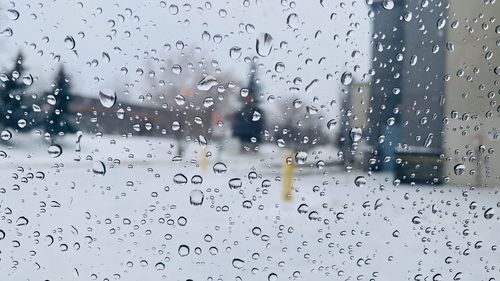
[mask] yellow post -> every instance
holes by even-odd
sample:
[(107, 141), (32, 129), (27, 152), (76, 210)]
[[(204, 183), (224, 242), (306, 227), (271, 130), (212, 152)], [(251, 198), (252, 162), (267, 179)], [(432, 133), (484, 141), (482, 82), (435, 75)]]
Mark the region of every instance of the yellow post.
[(202, 171), (206, 171), (208, 169), (208, 165), (207, 150), (204, 146), (200, 152), (200, 167)]
[(292, 192), (293, 174), (295, 167), (295, 162), (294, 164), (293, 160), (289, 162), (287, 161), (290, 159), (293, 159), (293, 153), (291, 152), (287, 152), (284, 156), (284, 160), (282, 170), (282, 179), (283, 183), (282, 188), (282, 197), (283, 201), (287, 202), (291, 200), (292, 198)]

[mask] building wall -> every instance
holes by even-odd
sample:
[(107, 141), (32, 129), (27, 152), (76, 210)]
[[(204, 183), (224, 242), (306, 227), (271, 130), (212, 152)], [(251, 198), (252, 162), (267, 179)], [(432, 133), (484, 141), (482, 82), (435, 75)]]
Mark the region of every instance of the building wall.
[[(500, 6), (498, 2), (490, 4), (496, 1), (450, 1), (448, 24), (448, 47), (443, 52), (447, 57), (446, 72), (449, 76), (449, 80), (445, 84), (445, 121), (444, 132), (445, 138), (444, 142), (445, 160), (444, 176), (448, 176), (451, 183), (458, 184), (485, 185), (500, 185), (500, 139), (495, 136), (496, 132), (500, 131), (500, 111), (498, 107), (500, 103), (500, 76), (493, 70), (500, 65), (500, 60), (498, 56), (498, 42), (500, 38), (498, 34), (498, 15), (500, 15)], [(465, 171), (459, 176), (453, 169), (460, 164), (465, 165)], [(458, 27), (452, 28), (454, 20), (458, 22)], [(489, 59), (489, 51), (494, 52)], [(493, 23), (490, 19), (496, 19)]]

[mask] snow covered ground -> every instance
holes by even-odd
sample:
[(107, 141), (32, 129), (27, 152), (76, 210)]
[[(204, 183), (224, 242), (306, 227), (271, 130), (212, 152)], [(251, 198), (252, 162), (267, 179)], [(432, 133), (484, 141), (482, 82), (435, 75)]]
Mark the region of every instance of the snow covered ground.
[[(47, 151), (49, 145), (40, 135), (14, 135), (9, 144), (0, 145), (0, 280), (338, 280), (496, 280), (500, 280), (500, 222), (495, 210), (500, 207), (499, 187), (475, 189), (469, 186), (420, 186), (398, 185), (389, 174), (368, 174), (355, 171), (347, 172), (342, 167), (327, 164), (338, 161), (335, 149), (323, 147), (308, 152), (306, 163), (296, 168), (293, 183), (293, 200), (283, 202), (281, 165), (285, 151), (273, 145), (264, 145), (258, 154), (239, 154), (237, 146), (229, 141), (204, 147), (186, 141), (182, 159), (176, 157), (177, 145), (175, 141), (161, 138), (106, 136), (99, 137), (84, 135), (80, 142), (81, 151), (76, 151), (76, 135), (59, 140), (63, 154), (53, 159)], [(364, 176), (366, 184), (354, 184), (357, 176)], [(318, 161), (324, 161), (326, 165), (318, 165)]]

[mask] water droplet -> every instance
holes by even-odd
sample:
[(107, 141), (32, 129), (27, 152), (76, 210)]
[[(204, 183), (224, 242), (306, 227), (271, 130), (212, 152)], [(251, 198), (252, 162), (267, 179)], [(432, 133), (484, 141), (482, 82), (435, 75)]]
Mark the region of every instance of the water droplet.
[(495, 209), (493, 208), (488, 208), (484, 213), (484, 215), (485, 219), (489, 219), (493, 218), (493, 217), (495, 214)]
[(12, 137), (12, 133), (8, 130), (3, 130), (0, 134), (0, 138), (5, 141), (7, 141), (11, 139)]
[(74, 38), (71, 36), (67, 36), (64, 40), (65, 47), (70, 50), (73, 50), (75, 48), (76, 44)]
[(287, 25), (291, 28), (296, 28), (298, 27), (300, 23), (298, 15), (295, 13), (291, 13), (287, 18), (286, 23), (287, 21)]
[(305, 151), (300, 151), (295, 154), (295, 160), (297, 164), (304, 164), (307, 159), (308, 155)]
[(29, 86), (33, 84), (33, 78), (31, 74), (27, 74), (29, 75), (24, 76), (22, 80), (25, 85)]
[(268, 281), (277, 281), (278, 279), (278, 278), (277, 274), (273, 273), (270, 273), (268, 276)]
[(314, 79), (305, 87), (305, 91), (308, 92), (314, 89), (319, 84), (319, 80), (318, 79)]
[(159, 262), (155, 264), (155, 269), (158, 270), (164, 270), (165, 268), (165, 264), (161, 262)]
[(203, 204), (204, 197), (204, 193), (200, 190), (199, 189), (195, 189), (190, 192), (190, 204), (194, 206), (199, 206)]
[(207, 91), (211, 89), (213, 87), (218, 85), (219, 84), (216, 78), (212, 76), (208, 75), (205, 77), (198, 83), (197, 88), (198, 90), (203, 91)]
[(406, 22), (410, 22), (412, 18), (413, 14), (412, 16), (412, 12), (407, 11), (403, 16), (403, 18)]
[(277, 62), (275, 65), (275, 71), (279, 73), (283, 72), (285, 69), (285, 64), (282, 62)]
[(178, 131), (180, 128), (181, 127), (180, 122), (176, 121), (173, 121), (171, 127), (173, 131)]
[(185, 98), (184, 96), (179, 94), (180, 95), (176, 95), (175, 97), (175, 101), (177, 105), (181, 105), (185, 104)]
[(464, 164), (458, 164), (454, 166), (454, 173), (459, 176), (463, 174), (464, 173), (466, 168)]
[(99, 91), (99, 98), (102, 105), (107, 108), (110, 108), (115, 105), (116, 101), (116, 95), (115, 91), (108, 89), (104, 89)]
[(309, 209), (308, 205), (304, 203), (303, 203), (299, 205), (297, 209), (298, 213), (303, 214), (308, 213)]
[(303, 103), (302, 100), (298, 99), (295, 99), (293, 102), (294, 109), (295, 108), (297, 109), (301, 107)]
[(242, 180), (239, 178), (233, 178), (229, 180), (228, 184), (231, 189), (236, 189), (241, 188), (242, 184)]
[(215, 174), (222, 174), (226, 173), (227, 169), (227, 167), (224, 163), (220, 162), (219, 162), (215, 164), (214, 163), (213, 170)]
[(101, 161), (94, 161), (92, 165), (92, 170), (94, 174), (101, 175), (105, 175), (106, 173), (106, 168), (105, 164)]
[(11, 28), (8, 28), (4, 29), (1, 33), (0, 31), (0, 36), (9, 37), (11, 37), (13, 34), (13, 30)]
[(347, 71), (343, 73), (341, 77), (341, 83), (346, 86), (351, 84), (353, 79), (352, 78), (352, 73)]
[(271, 52), (272, 48), (272, 43), (273, 39), (271, 35), (268, 33), (263, 33), (256, 41), (256, 50), (259, 55), (263, 57), (264, 57), (268, 56)]
[(394, 4), (393, 0), (383, 0), (382, 3), (383, 8), (387, 10), (390, 10), (394, 8)]
[(441, 17), (441, 19), (440, 17), (437, 21), (437, 26), (438, 30), (439, 30), (445, 27), (446, 23), (446, 18)]
[(175, 75), (179, 75), (182, 71), (182, 69), (180, 65), (176, 64), (174, 65), (173, 65), (171, 69), (172, 73), (177, 74)]
[(177, 184), (183, 185), (187, 183), (188, 181), (187, 177), (183, 174), (181, 173), (176, 174), (173, 178), (173, 182)]
[(254, 111), (252, 117), (252, 121), (256, 121), (260, 120), (261, 116), (261, 115), (258, 111)]
[(229, 49), (231, 50), (229, 52), (230, 58), (235, 59), (235, 60), (240, 58), (242, 54), (242, 49), (239, 47), (235, 46)]
[(337, 121), (333, 119), (332, 119), (327, 122), (327, 126), (328, 130), (330, 130), (334, 129), (335, 125), (336, 127)]
[(365, 186), (367, 182), (365, 177), (363, 176), (357, 176), (354, 181), (354, 182), (357, 187), (361, 187)]
[(55, 158), (59, 157), (62, 153), (62, 149), (60, 145), (50, 145), (47, 151), (50, 157)]
[(214, 103), (214, 98), (212, 97), (206, 97), (203, 102), (203, 106), (206, 108), (208, 108), (212, 106), (213, 104), (214, 106), (215, 101)]
[(17, 123), (17, 124), (19, 128), (23, 128), (26, 127), (27, 123), (25, 119), (19, 119)]
[(352, 140), (352, 141), (356, 142), (360, 140), (362, 137), (362, 129), (358, 127), (352, 127), (350, 131), (350, 136)]
[(185, 256), (189, 255), (190, 251), (190, 248), (186, 245), (180, 245), (178, 249), (178, 253), (181, 257), (185, 257)]
[(242, 260), (238, 258), (234, 258), (236, 259), (233, 259), (232, 263), (233, 267), (237, 269), (241, 269), (245, 264), (245, 261)]
[(415, 224), (420, 224), (421, 222), (421, 218), (418, 216), (414, 216), (412, 219), (412, 223)]
[(424, 147), (428, 147), (432, 144), (433, 138), (433, 133), (429, 133), (429, 134), (426, 138), (424, 142)]
[(123, 119), (125, 114), (125, 112), (123, 108), (119, 108), (116, 112), (116, 115), (118, 119)]
[(20, 13), (16, 10), (12, 9), (8, 9), (7, 12), (8, 16), (10, 20), (14, 20), (14, 21), (18, 19), (20, 15)]
[(26, 217), (22, 216), (21, 216), (17, 218), (16, 223), (17, 226), (24, 226), (28, 225), (29, 221)]

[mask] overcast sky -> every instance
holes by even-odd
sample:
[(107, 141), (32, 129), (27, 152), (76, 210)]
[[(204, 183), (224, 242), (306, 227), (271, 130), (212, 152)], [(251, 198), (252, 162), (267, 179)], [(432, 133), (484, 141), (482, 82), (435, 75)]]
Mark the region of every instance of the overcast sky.
[[(134, 99), (147, 91), (147, 74), (140, 76), (135, 69), (152, 67), (157, 70), (165, 66), (169, 72), (172, 65), (154, 62), (152, 58), (177, 60), (182, 53), (187, 54), (199, 53), (196, 58), (185, 58), (195, 64), (203, 57), (209, 66), (211, 61), (216, 59), (222, 71), (230, 74), (244, 81), (250, 65), (243, 58), (258, 56), (263, 68), (258, 70), (266, 96), (271, 94), (279, 98), (298, 96), (310, 104), (316, 96), (315, 106), (327, 105), (338, 97), (340, 86), (340, 77), (344, 71), (351, 71), (358, 82), (369, 69), (370, 53), (370, 22), (367, 5), (362, 1), (286, 1), (239, 0), (235, 1), (141, 1), (133, 0), (111, 1), (89, 0), (84, 1), (62, 0), (38, 1), (24, 0), (1, 4), (1, 30), (9, 28), (13, 30), (13, 36), (0, 38), (0, 67), (5, 70), (11, 63), (18, 49), (22, 48), (26, 54), (25, 62), (29, 72), (38, 79), (32, 87), (33, 91), (48, 88), (52, 77), (59, 64), (63, 64), (72, 76), (73, 87), (79, 94), (97, 97), (99, 90), (103, 88), (122, 88), (127, 82), (137, 85), (130, 90), (129, 98)], [(256, 53), (256, 41), (265, 32), (272, 36), (272, 52), (264, 58)], [(229, 56), (232, 47), (241, 47), (242, 55), (236, 59)], [(185, 46), (183, 50), (178, 50), (175, 44), (181, 40)], [(305, 87), (317, 78), (317, 83), (306, 92)], [(276, 71), (276, 63), (284, 63), (284, 70)], [(303, 82), (299, 85), (293, 84), (294, 77), (299, 77)], [(210, 35), (210, 40), (205, 42), (203, 34), (206, 30)], [(298, 87), (299, 91), (295, 93), (290, 92), (290, 87)], [(68, 36), (74, 39), (74, 49), (71, 42), (65, 40)], [(129, 70), (126, 75), (120, 70), (125, 67)], [(7, 10), (12, 9), (20, 13), (17, 20), (15, 12)], [(220, 42), (213, 37), (220, 34)], [(102, 54), (109, 54), (109, 62)], [(328, 73), (332, 79), (327, 80)], [(168, 50), (167, 45), (173, 46)]]

